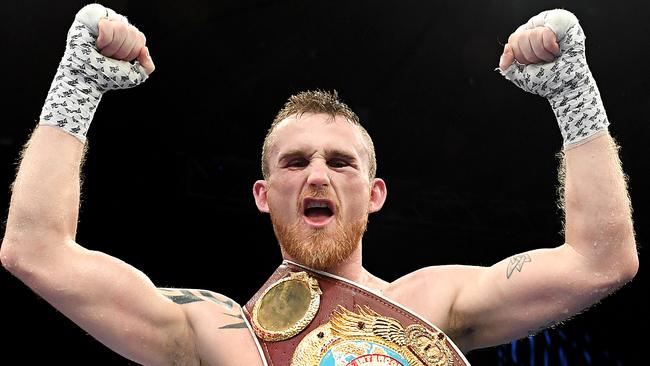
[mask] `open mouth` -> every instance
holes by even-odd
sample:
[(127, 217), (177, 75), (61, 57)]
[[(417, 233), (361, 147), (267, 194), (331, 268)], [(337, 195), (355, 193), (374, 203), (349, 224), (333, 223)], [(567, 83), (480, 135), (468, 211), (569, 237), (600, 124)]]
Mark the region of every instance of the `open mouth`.
[(333, 204), (329, 200), (317, 199), (313, 199), (309, 198), (304, 200), (304, 215), (310, 222), (318, 224), (319, 223), (326, 223), (330, 218), (334, 216)]

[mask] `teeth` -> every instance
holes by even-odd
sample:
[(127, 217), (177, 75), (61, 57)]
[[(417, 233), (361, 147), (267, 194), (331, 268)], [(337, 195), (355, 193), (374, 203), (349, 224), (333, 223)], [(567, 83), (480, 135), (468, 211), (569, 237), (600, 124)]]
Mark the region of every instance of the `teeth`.
[(329, 206), (324, 202), (310, 202), (307, 206), (307, 208), (326, 208)]

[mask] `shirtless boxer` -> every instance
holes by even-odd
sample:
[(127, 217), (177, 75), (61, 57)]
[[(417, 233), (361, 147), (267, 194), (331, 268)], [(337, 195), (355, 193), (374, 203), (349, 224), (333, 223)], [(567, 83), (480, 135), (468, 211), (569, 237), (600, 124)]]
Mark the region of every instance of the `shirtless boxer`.
[[(328, 92), (305, 92), (292, 97), (279, 113), (265, 141), (263, 155), (263, 179), (254, 183), (253, 192), (258, 209), (270, 214), (285, 262), (280, 276), (272, 277), (245, 309), (221, 294), (212, 291), (157, 288), (144, 274), (114, 257), (87, 249), (75, 242), (80, 196), (80, 172), (87, 130), (104, 91), (132, 87), (144, 81), (155, 69), (142, 34), (123, 17), (95, 3), (80, 10), (69, 32), (67, 47), (40, 116), (40, 122), (25, 148), (13, 189), (6, 230), (0, 255), (4, 267), (100, 342), (127, 358), (146, 365), (253, 365), (280, 364), (269, 361), (274, 345), (300, 338), (286, 357), (293, 364), (339, 365), (337, 360), (311, 364), (300, 352), (312, 350), (302, 340), (313, 342), (329, 337), (338, 343), (346, 323), (375, 338), (372, 364), (459, 365), (466, 362), (461, 353), (518, 339), (561, 321), (609, 295), (636, 275), (638, 264), (629, 200), (617, 150), (606, 128), (609, 124), (594, 80), (586, 64), (583, 31), (573, 14), (559, 10), (541, 13), (511, 35), (499, 64), (502, 73), (519, 87), (547, 98), (554, 109), (564, 141), (565, 244), (518, 254), (488, 267), (452, 265), (422, 268), (389, 284), (362, 268), (361, 241), (368, 215), (381, 209), (387, 195), (386, 184), (375, 176), (376, 165), (372, 141), (353, 112)], [(266, 322), (263, 300), (273, 302), (267, 291), (288, 279), (310, 284), (307, 304), (317, 306), (309, 324), (297, 324), (297, 335), (278, 330)], [(347, 298), (326, 297), (330, 284), (346, 287), (355, 297), (376, 305), (335, 310), (339, 320), (374, 319), (371, 327), (362, 321), (332, 324), (324, 306), (347, 304)], [(409, 319), (384, 314), (381, 306), (390, 307)], [(409, 344), (408, 329), (420, 332), (417, 342)], [(432, 342), (422, 350), (417, 350), (418, 342)], [(377, 330), (393, 329), (391, 338)]]

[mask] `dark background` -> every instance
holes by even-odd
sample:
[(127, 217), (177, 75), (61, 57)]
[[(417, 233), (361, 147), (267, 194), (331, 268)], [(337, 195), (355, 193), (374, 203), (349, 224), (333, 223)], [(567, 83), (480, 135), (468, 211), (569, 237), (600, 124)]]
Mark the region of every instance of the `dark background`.
[[(143, 271), (158, 285), (216, 290), (244, 304), (281, 261), (268, 216), (256, 212), (251, 192), (253, 182), (261, 177), (259, 162), (262, 141), (271, 120), (289, 95), (307, 89), (334, 89), (360, 115), (374, 139), (379, 163), (378, 173), (388, 184), (389, 196), (384, 210), (372, 216), (364, 243), (364, 262), (368, 270), (389, 281), (423, 266), (445, 264), (490, 265), (514, 253), (562, 244), (560, 211), (556, 207), (557, 169), (562, 140), (548, 102), (517, 89), (494, 71), (504, 42), (515, 28), (542, 10), (561, 6), (577, 14), (587, 35), (588, 60), (599, 86), (612, 125), (609, 129), (622, 146), (621, 157), (628, 176), (642, 263), (649, 225), (648, 169), (649, 143), (648, 7), (644, 2), (566, 1), (479, 1), (217, 1), (197, 0), (152, 2), (119, 0), (103, 2), (128, 18), (145, 33), (157, 70), (147, 82), (137, 89), (108, 93), (100, 104), (90, 131), (78, 240), (83, 246), (115, 255)], [(3, 79), (0, 155), (2, 166), (3, 206), (7, 208), (19, 151), (35, 125), (65, 45), (65, 33), (84, 1), (16, 1), (3, 2), (0, 26)], [(3, 360), (13, 353), (24, 364), (129, 364), (126, 360), (99, 344), (5, 271), (0, 276), (2, 290)], [(568, 355), (572, 365), (587, 364), (586, 351), (594, 364), (634, 364), (644, 352), (642, 338), (648, 326), (647, 280), (643, 263), (636, 279), (613, 296), (549, 334), (563, 344), (536, 337), (537, 346)], [(529, 359), (514, 361), (512, 344), (469, 353), (468, 359), (476, 365), (527, 364)]]

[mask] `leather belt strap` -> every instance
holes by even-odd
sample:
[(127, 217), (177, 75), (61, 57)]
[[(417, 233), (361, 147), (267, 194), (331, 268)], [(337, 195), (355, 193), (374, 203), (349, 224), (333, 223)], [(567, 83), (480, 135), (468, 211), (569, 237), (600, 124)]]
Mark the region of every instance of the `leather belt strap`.
[[(420, 337), (407, 345), (419, 359), (412, 364), (427, 365), (461, 366), (469, 364), (457, 347), (440, 329), (402, 306), (353, 282), (325, 272), (313, 270), (289, 261), (284, 261), (276, 270), (257, 293), (244, 306), (243, 312), (250, 324), (257, 324), (253, 314), (259, 300), (275, 285), (302, 272), (317, 280), (317, 285), (322, 293), (313, 318), (307, 320), (308, 324), (300, 327), (295, 335), (291, 334), (287, 339), (278, 339), (255, 328), (254, 334), (260, 344), (263, 356), (271, 366), (296, 366), (294, 352), (301, 344), (301, 351), (306, 348), (300, 343), (308, 335), (313, 338), (312, 331), (332, 322), (333, 314), (342, 311), (357, 320), (364, 316), (384, 319), (391, 324), (391, 319), (396, 320), (401, 334), (417, 334), (411, 337)], [(436, 344), (437, 349), (430, 349), (430, 345), (418, 350), (413, 350), (421, 343), (424, 336), (431, 338)], [(443, 361), (432, 361), (426, 358), (426, 353), (432, 351), (443, 353)], [(358, 332), (365, 329), (359, 320)], [(319, 337), (323, 338), (323, 331), (314, 333)], [(363, 315), (354, 315), (355, 311)], [(423, 331), (412, 331), (416, 328)], [(335, 320), (334, 324), (342, 324)], [(309, 339), (305, 342), (314, 342)]]

